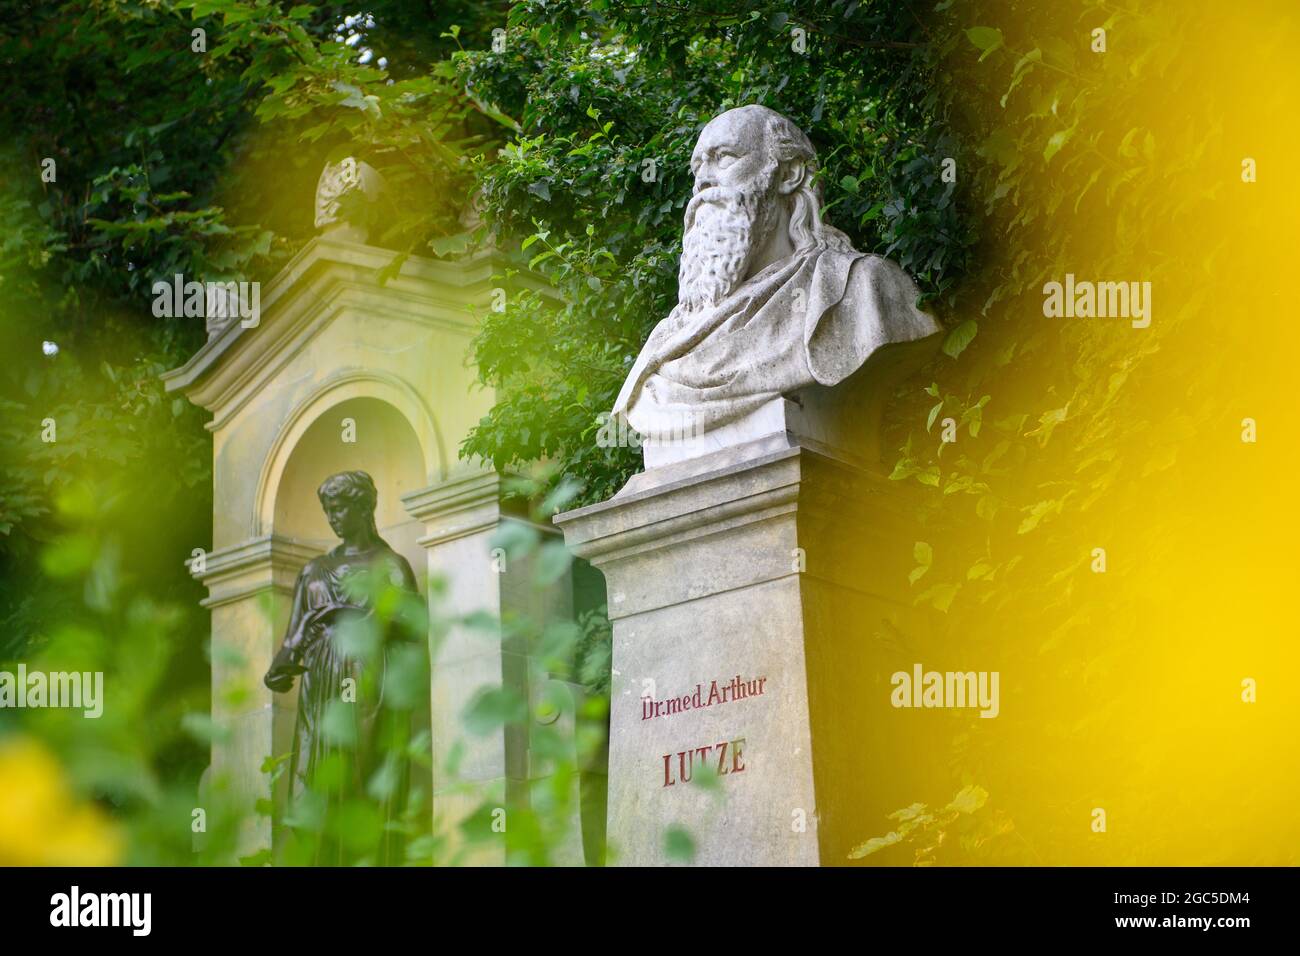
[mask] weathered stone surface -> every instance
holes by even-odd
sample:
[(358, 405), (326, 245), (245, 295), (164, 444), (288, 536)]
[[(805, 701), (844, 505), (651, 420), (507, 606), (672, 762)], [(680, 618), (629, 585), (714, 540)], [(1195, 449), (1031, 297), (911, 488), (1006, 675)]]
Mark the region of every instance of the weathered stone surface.
[[(699, 459), (693, 473), (556, 517), (570, 547), (605, 573), (614, 638), (610, 741), (609, 842), (616, 861), (640, 866), (669, 863), (664, 833), (675, 824), (685, 827), (697, 844), (696, 864), (840, 865), (899, 798), (870, 771), (885, 746), (881, 733), (889, 714), (887, 668), (873, 648), (878, 629), (908, 627), (915, 613), (906, 599), (907, 501), (899, 484), (780, 435)], [(700, 785), (704, 765), (718, 775), (717, 786)]]
[(844, 381), (887, 346), (926, 339), (940, 330), (934, 318), (915, 307), (919, 292), (910, 278), (894, 262), (854, 250), (846, 235), (821, 220), (815, 151), (807, 137), (789, 120), (766, 107), (749, 105), (723, 113), (704, 127), (691, 158), (696, 184), (685, 217), (678, 306), (651, 332), (612, 409), (648, 440), (644, 458), (648, 469), (784, 430), (782, 399), (809, 388), (834, 386)]
[(379, 218), (378, 204), (385, 188), (383, 177), (370, 165), (353, 157), (346, 157), (339, 162), (325, 165), (318, 180), (315, 198), (315, 227), (336, 239), (364, 244)]
[[(212, 616), (213, 718), (221, 733), (213, 747), (208, 791), (225, 794), (242, 814), (241, 855), (271, 846), (271, 821), (253, 809), (266, 790), (264, 759), (290, 750), (297, 709), (292, 695), (274, 695), (260, 682), (288, 620), (295, 578), (303, 565), (332, 546), (330, 528), (314, 499), (314, 489), (332, 471), (370, 469), (384, 488), (375, 517), (378, 531), (418, 572), (445, 579), (445, 594), (430, 596), (432, 612), (440, 618), (478, 612), (568, 615), (567, 578), (545, 593), (534, 593), (525, 563), (503, 575), (494, 570), (490, 539), (513, 518), (500, 508), (500, 477), (457, 461), (455, 447), (494, 402), (492, 392), (473, 388), (474, 371), (463, 362), (475, 327), (470, 307), (486, 308), (500, 263), (487, 254), (448, 263), (411, 257), (385, 285), (375, 277), (394, 258), (391, 252), (341, 239), (336, 231), (310, 242), (265, 288), (261, 321), (255, 328), (229, 322), (182, 367), (164, 374), (165, 385), (212, 412), (214, 494), (212, 547), (192, 573), (208, 586)], [(504, 684), (533, 696), (525, 681), (512, 680), (525, 669), (519, 649), (496, 637), (457, 627), (431, 647), (433, 670), (426, 724), (433, 739), (434, 775), (422, 783), (433, 790), (436, 825), (453, 839), (463, 818), (484, 806), (519, 805), (540, 773), (530, 763), (527, 737), (513, 730), (470, 740), (454, 782), (445, 771), (468, 703), (481, 687)], [(504, 839), (480, 845), (472, 858), (476, 862), (504, 863)], [(569, 863), (582, 860), (576, 838), (556, 856)]]
[(912, 537), (903, 488), (880, 473), (879, 425), (890, 389), (932, 351), (939, 325), (916, 307), (917, 287), (895, 263), (854, 250), (845, 235), (821, 220), (814, 147), (794, 123), (764, 107), (748, 106), (719, 115), (702, 132), (691, 159), (696, 188), (686, 214), (677, 308), (653, 330), (616, 400), (613, 415), (643, 436), (645, 469), (608, 502), (556, 516), (570, 547), (605, 573), (614, 639), (610, 750), (609, 836), (611, 857), (633, 865), (670, 862), (668, 831), (683, 826), (695, 842), (697, 863), (792, 865), (840, 863), (904, 797), (869, 770), (889, 749), (888, 677), (875, 638), (916, 617), (905, 592)]

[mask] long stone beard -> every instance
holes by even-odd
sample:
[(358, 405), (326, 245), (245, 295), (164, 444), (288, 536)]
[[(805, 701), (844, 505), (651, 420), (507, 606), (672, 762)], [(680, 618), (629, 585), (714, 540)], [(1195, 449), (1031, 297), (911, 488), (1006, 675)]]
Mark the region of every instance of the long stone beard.
[(716, 305), (733, 292), (744, 279), (756, 252), (765, 242), (774, 217), (765, 183), (761, 183), (752, 189), (714, 187), (701, 191), (689, 203), (685, 218), (686, 224), (679, 270), (679, 307), (687, 312), (697, 312)]

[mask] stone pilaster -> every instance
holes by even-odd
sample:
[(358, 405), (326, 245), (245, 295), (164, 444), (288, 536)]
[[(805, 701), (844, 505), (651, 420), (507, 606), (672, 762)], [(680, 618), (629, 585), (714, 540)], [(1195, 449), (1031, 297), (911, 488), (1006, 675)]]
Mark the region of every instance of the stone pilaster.
[[(532, 678), (524, 639), (498, 627), (501, 621), (523, 616), (535, 621), (567, 620), (572, 614), (569, 575), (542, 589), (535, 585), (533, 558), (511, 559), (498, 544), (509, 525), (529, 525), (545, 537), (556, 536), (555, 529), (539, 525), (502, 507), (502, 477), (493, 471), (470, 469), (402, 498), (405, 508), (426, 527), (419, 543), (427, 550), (430, 577), (443, 579), (443, 588), (429, 587), (432, 619), (453, 622), (445, 630), (435, 627), (431, 640), (431, 731), (433, 743), (435, 822), (447, 834), (484, 803), (507, 810), (528, 805), (530, 788), (538, 775), (530, 756), (529, 727), (546, 681)], [(462, 717), (484, 687), (504, 687), (530, 703), (528, 725), (507, 724), (500, 733), (477, 737), (467, 734)], [(476, 849), (473, 862), (503, 862), (504, 840)], [(582, 862), (575, 803), (574, 843), (560, 851), (561, 858)], [(542, 720), (573, 722), (573, 713), (547, 714)], [(468, 626), (460, 621), (476, 614), (480, 626)], [(454, 762), (454, 779), (444, 772)]]
[(296, 576), (306, 562), (321, 550), (270, 534), (206, 555), (204, 571), (193, 573), (208, 587), (209, 595), (202, 603), (212, 613), (212, 712), (214, 731), (211, 766), (207, 774), (207, 791), (219, 799), (228, 799), (242, 822), (236, 850), (243, 856), (271, 846), (271, 818), (256, 813), (256, 800), (271, 796), (261, 766), (267, 755), (286, 753), (291, 748), (297, 694), (274, 694), (261, 683), (287, 624)]

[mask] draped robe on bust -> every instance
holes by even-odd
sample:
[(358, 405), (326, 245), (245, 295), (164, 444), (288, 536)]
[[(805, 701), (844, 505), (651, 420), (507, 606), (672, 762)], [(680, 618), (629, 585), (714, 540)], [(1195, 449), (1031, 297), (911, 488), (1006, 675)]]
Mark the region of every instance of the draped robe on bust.
[(717, 305), (692, 313), (679, 306), (655, 327), (627, 377), (613, 409), (643, 436), (671, 438), (682, 434), (684, 425), (704, 431), (741, 419), (775, 398), (812, 384), (835, 385), (855, 372), (880, 346), (924, 338), (940, 330), (934, 318), (916, 308), (917, 286), (899, 266), (885, 258), (852, 250), (846, 239), (841, 243), (815, 245), (772, 264), (745, 281)]

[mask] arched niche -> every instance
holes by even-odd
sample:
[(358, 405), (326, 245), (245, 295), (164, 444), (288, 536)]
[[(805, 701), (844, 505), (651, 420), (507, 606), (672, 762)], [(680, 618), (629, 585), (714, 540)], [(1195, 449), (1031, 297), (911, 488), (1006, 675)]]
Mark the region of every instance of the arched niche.
[(372, 476), (378, 490), (376, 524), (382, 537), (409, 561), (419, 577), (425, 565), (425, 553), (418, 543), (423, 525), (403, 509), (401, 497), (428, 484), (420, 440), (402, 412), (379, 398), (357, 397), (343, 400), (324, 409), (304, 428), (292, 447), (277, 482), (271, 510), (271, 533), (323, 553), (339, 543), (328, 526), (316, 492), (326, 478), (342, 470), (364, 470)]
[[(383, 460), (385, 438), (398, 439), (403, 462), (409, 464), (405, 451), (416, 454), (418, 478), (411, 483), (408, 469), (393, 478), (405, 482), (388, 503), (400, 510), (400, 496), (446, 477), (446, 449), (431, 411), (419, 393), (406, 381), (383, 372), (344, 369), (325, 381), (290, 413), (271, 446), (259, 478), (251, 530), (253, 538), (273, 534), (294, 537), (293, 515), (279, 513), (286, 501), (285, 480), (291, 469), (309, 459), (302, 451), (309, 431), (321, 430), (311, 440), (329, 461), (349, 443), (356, 454), (367, 454), (358, 445), (370, 450), (376, 463)], [(357, 466), (373, 475), (380, 493), (380, 509), (386, 505), (385, 480), (371, 468)], [(356, 422), (355, 442), (344, 443), (343, 418), (351, 418)], [(355, 466), (347, 465), (322, 474), (321, 480), (336, 471)], [(330, 536), (322, 513), (319, 528)], [(338, 410), (350, 407), (362, 416)], [(423, 567), (422, 556), (412, 567)], [(398, 548), (410, 560), (413, 554)]]
[[(405, 510), (401, 497), (426, 486), (429, 462), (415, 429), (401, 410), (383, 399), (364, 395), (316, 403), (311, 417), (300, 416), (290, 431), (292, 443), (281, 443), (271, 472), (263, 520), (269, 516), (269, 527), (262, 526), (276, 537), (304, 547), (291, 553), (323, 554), (339, 544), (324, 515), (316, 490), (328, 476), (342, 471), (361, 470), (371, 474), (379, 493), (374, 517), (381, 537), (408, 560), (423, 591), (428, 556), (419, 542), (425, 525)], [(283, 755), (291, 750), (297, 713), (297, 686), (291, 693), (273, 695), (271, 736), (274, 755)], [(285, 774), (276, 789), (276, 816), (283, 812), (287, 795)], [(413, 731), (429, 728), (428, 702), (416, 715)], [(432, 788), (431, 779), (419, 781), (427, 793)], [(284, 634), (273, 635), (276, 647)]]

